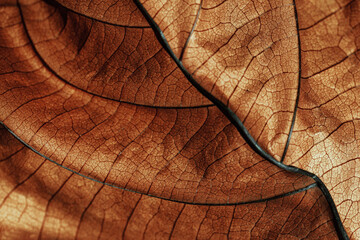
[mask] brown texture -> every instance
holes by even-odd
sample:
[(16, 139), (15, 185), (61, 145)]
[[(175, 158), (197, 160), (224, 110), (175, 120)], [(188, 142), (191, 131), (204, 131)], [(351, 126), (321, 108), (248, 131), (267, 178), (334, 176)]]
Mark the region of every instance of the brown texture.
[(233, 0), (217, 5), (211, 1), (204, 1), (200, 17), (191, 41), (185, 53), (183, 62), (186, 67), (203, 86), (217, 98), (228, 105), (241, 119), (251, 134), (263, 148), (267, 149), (275, 158), (280, 159), (290, 126), (297, 91), (298, 69), (298, 57), (296, 25), (292, 1), (274, 1), (270, 2), (252, 1), (245, 3)]
[(360, 101), (359, 97), (360, 75), (360, 1), (328, 1), (326, 6), (316, 1), (305, 1), (299, 0), (297, 4), (299, 11), (300, 36), (302, 49), (302, 84), (299, 103), (298, 115), (288, 153), (284, 163), (293, 165), (311, 171), (321, 177), (332, 195), (342, 220), (349, 233), (350, 239), (360, 239), (360, 233), (360, 164)]
[(98, 183), (72, 173), (48, 161), (25, 147), (6, 131), (2, 127), (0, 149), (4, 149), (0, 159), (0, 177), (5, 180), (0, 184), (1, 238), (6, 239), (52, 239), (56, 238), (67, 239), (77, 238), (82, 239), (186, 239), (221, 239), (225, 238), (236, 239), (297, 239), (306, 237), (310, 239), (334, 239), (336, 236), (327, 204), (321, 192), (316, 187), (293, 195), (258, 203), (254, 203), (231, 206), (211, 206), (184, 204), (147, 196), (118, 189)]
[[(2, 106), (1, 117), (5, 125), (12, 129), (21, 139), (46, 156), (66, 167), (101, 181), (140, 192), (181, 201), (209, 203), (230, 203), (261, 199), (295, 190), (306, 186), (312, 182), (310, 178), (289, 173), (262, 159), (252, 151), (235, 129), (216, 107), (200, 108), (169, 109), (153, 108), (132, 105), (98, 97), (66, 84), (44, 67), (34, 49), (16, 49), (23, 57), (23, 61), (38, 62), (39, 65), (20, 73), (8, 74), (1, 84), (7, 89), (1, 96), (1, 103), (12, 103)], [(19, 121), (24, 114), (29, 116), (28, 121)], [(12, 31), (19, 25), (13, 25), (7, 31)], [(25, 29), (21, 32), (26, 36)], [(25, 76), (20, 79), (19, 74)]]
[[(60, 1), (21, 0), (0, 2), (0, 97), (0, 121), (23, 142), (16, 141), (5, 129), (1, 129), (1, 178), (0, 233), (5, 240), (25, 237), (48, 239), (90, 238), (161, 239), (165, 238), (234, 239), (333, 239), (337, 236), (328, 202), (310, 177), (288, 171), (260, 157), (247, 143), (226, 116), (194, 87), (165, 49), (154, 32), (133, 1)], [(177, 59), (201, 86), (234, 112), (260, 146), (280, 161), (288, 138), (298, 94), (298, 79), (301, 78), (300, 96), (294, 130), (284, 162), (317, 174), (329, 189), (350, 239), (359, 239), (360, 207), (359, 176), (360, 136), (358, 87), (359, 83), (360, 1), (344, 2), (296, 1), (299, 30), (293, 1), (174, 1), (147, 0), (142, 4), (162, 31)]]

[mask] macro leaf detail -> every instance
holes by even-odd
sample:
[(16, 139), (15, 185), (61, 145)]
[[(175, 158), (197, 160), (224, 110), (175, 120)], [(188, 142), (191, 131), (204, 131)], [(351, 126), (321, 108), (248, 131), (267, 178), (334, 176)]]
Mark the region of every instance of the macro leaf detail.
[(1, 185), (0, 198), (0, 234), (2, 239), (96, 239), (305, 239), (360, 239), (359, 216), (360, 105), (359, 98), (360, 1), (246, 1), (208, 1), (202, 0), (132, 1), (0, 0), (0, 106), (1, 135), (0, 142)]

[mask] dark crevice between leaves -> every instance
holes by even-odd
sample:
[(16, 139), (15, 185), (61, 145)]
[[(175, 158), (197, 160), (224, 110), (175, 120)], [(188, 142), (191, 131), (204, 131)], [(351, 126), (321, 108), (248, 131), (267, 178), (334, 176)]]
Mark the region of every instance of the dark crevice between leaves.
[(208, 203), (190, 202), (166, 198), (129, 189), (121, 187), (105, 182), (99, 180), (85, 175), (72, 169), (65, 166), (55, 161), (41, 153), (35, 149), (25, 142), (17, 135), (2, 122), (0, 120), (0, 124), (11, 134), (26, 147), (37, 154), (49, 161), (69, 171), (73, 174), (76, 174), (89, 180), (91, 180), (104, 185), (118, 189), (147, 196), (156, 198), (168, 201), (174, 202), (191, 205), (214, 206), (232, 206), (248, 204), (265, 202), (281, 198), (305, 191), (318, 186), (318, 184), (314, 183), (302, 188), (296, 190), (281, 194), (266, 198), (262, 199), (247, 201), (231, 203)]
[[(258, 155), (284, 170), (295, 173), (301, 174), (313, 178), (325, 197), (328, 203), (334, 218), (333, 221), (337, 234), (340, 239), (349, 239), (342, 223), (338, 212), (330, 193), (325, 185), (320, 178), (313, 173), (307, 171), (293, 166), (290, 166), (278, 161), (267, 152), (261, 148), (248, 131), (244, 125), (235, 113), (223, 103), (200, 85), (187, 70), (173, 52), (163, 33), (157, 24), (144, 7), (139, 0), (133, 0), (153, 29), (157, 38), (164, 48), (176, 63), (192, 85), (202, 94), (217, 106), (219, 109), (237, 129), (247, 143)], [(296, 6), (294, 6), (295, 12), (296, 10)]]
[(111, 98), (90, 92), (88, 92), (71, 83), (62, 77), (49, 66), (47, 62), (46, 62), (38, 51), (35, 45), (30, 36), (23, 14), (22, 10), (21, 5), (18, 0), (17, 3), (18, 3), (18, 7), (21, 18), (21, 20), (23, 23), (25, 33), (34, 52), (46, 69), (47, 69), (56, 77), (60, 80), (76, 89), (100, 98), (108, 100), (126, 104), (133, 105), (141, 107), (155, 108), (158, 109), (187, 109), (206, 108), (215, 106), (213, 104), (209, 104), (194, 106), (156, 106), (152, 105), (142, 104), (126, 101), (113, 99)]

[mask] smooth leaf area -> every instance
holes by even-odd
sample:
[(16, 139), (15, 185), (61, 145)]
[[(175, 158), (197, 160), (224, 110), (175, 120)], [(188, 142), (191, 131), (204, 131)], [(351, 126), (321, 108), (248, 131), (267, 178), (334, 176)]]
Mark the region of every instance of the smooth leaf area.
[(360, 239), (360, 1), (330, 0), (185, 0), (122, 0), (1, 0), (0, 8), (0, 239)]

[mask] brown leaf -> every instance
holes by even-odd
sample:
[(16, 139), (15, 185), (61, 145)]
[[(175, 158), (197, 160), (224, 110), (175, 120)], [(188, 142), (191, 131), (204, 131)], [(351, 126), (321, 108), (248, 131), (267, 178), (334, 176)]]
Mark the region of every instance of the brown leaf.
[(223, 206), (194, 204), (186, 204), (152, 197), (110, 187), (75, 174), (52, 163), (25, 147), (5, 130), (1, 129), (1, 147), (4, 151), (0, 159), (1, 169), (0, 174), (1, 178), (6, 180), (1, 185), (0, 205), (1, 217), (1, 230), (3, 239), (33, 239), (37, 238), (48, 239), (60, 238), (65, 239), (77, 238), (82, 239), (119, 239), (123, 238), (136, 239), (161, 239), (165, 238), (182, 239), (240, 238), (277, 239), (296, 239), (300, 238), (319, 239), (333, 239), (337, 237), (332, 224), (331, 215), (321, 191), (316, 187), (311, 187), (288, 196), (282, 196), (259, 202)]
[[(37, 52), (37, 46), (35, 42), (34, 49), (24, 49), (29, 46), (11, 50), (23, 55), (23, 61), (39, 62), (39, 66), (24, 70), (27, 73), (12, 73), (7, 76), (4, 82), (7, 91), (2, 95), (3, 103), (10, 102), (12, 103), (3, 107), (3, 123), (13, 130), (21, 139), (46, 156), (66, 167), (103, 182), (107, 182), (120, 187), (160, 197), (169, 198), (180, 201), (208, 203), (233, 203), (261, 199), (299, 189), (312, 183), (311, 179), (303, 175), (289, 173), (264, 160), (253, 152), (233, 126), (215, 106), (167, 109), (132, 105), (96, 96), (67, 84), (42, 64), (41, 52)], [(25, 14), (20, 14), (15, 7), (14, 14), (24, 16), (23, 22), (19, 17), (19, 24), (23, 27), (21, 36), (26, 37), (28, 22)], [(29, 116), (29, 121), (18, 121), (25, 115)], [(12, 31), (19, 26), (15, 24), (7, 30)], [(25, 5), (20, 10), (33, 7)], [(31, 41), (31, 31), (29, 31), (29, 41)], [(17, 74), (25, 75), (22, 79)]]
[(359, 175), (360, 171), (360, 101), (359, 97), (360, 75), (360, 1), (330, 1), (327, 8), (316, 1), (298, 1), (299, 14), (300, 36), (302, 51), (302, 66), (303, 72), (301, 82), (301, 90), (297, 117), (290, 147), (284, 163), (306, 169), (321, 177), (333, 197), (341, 218), (348, 231), (350, 239), (360, 239), (360, 231), (359, 227), (360, 217), (359, 213), (360, 207)]
[(359, 198), (356, 164), (360, 155), (358, 127), (359, 102), (356, 95), (358, 85), (359, 1), (326, 4), (321, 2), (297, 1), (242, 2), (231, 0), (222, 2), (210, 1), (120, 1), (61, 1), (19, 0), (0, 3), (1, 24), (0, 29), (0, 121), (22, 142), (18, 142), (3, 129), (1, 148), (2, 210), (1, 230), (6, 238), (18, 238), (12, 232), (21, 232), (33, 238), (151, 238), (198, 238), (321, 239), (347, 238), (326, 186), (311, 171), (321, 178), (333, 196), (346, 230), (353, 239), (357, 239)]

